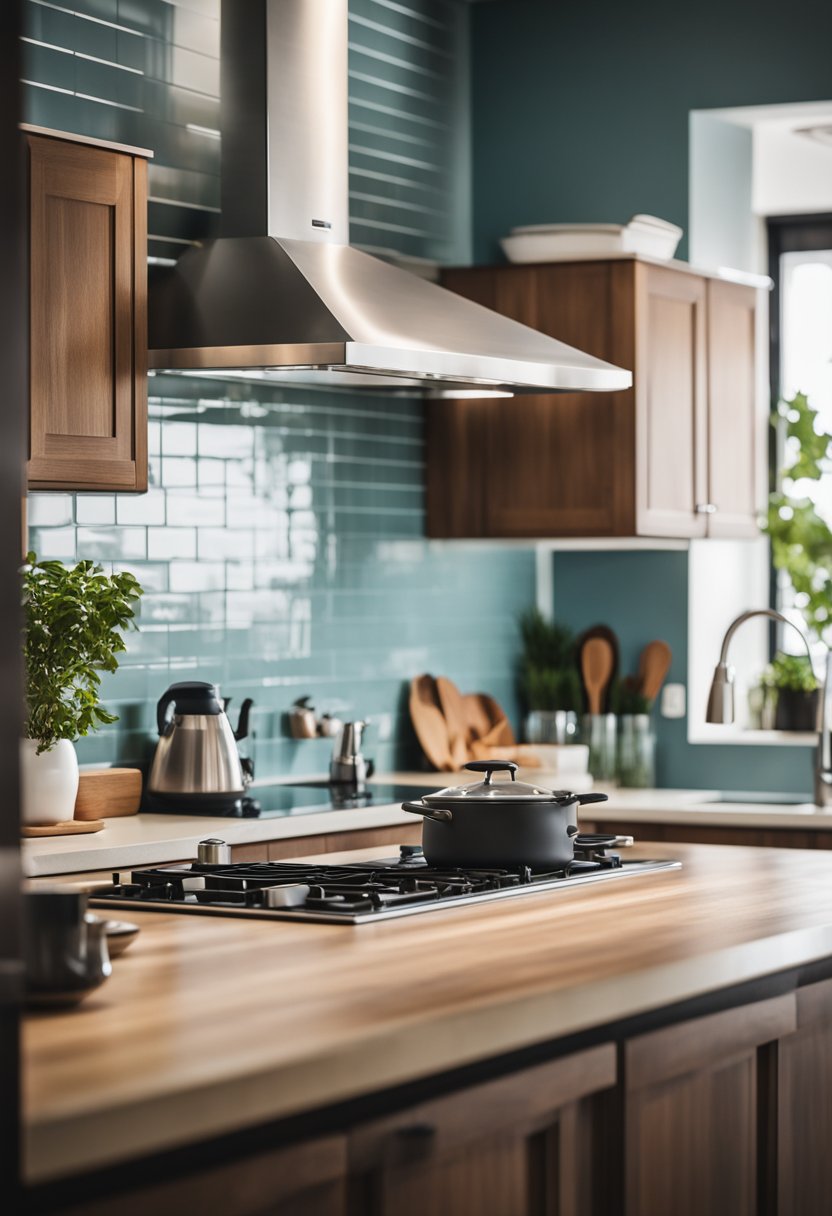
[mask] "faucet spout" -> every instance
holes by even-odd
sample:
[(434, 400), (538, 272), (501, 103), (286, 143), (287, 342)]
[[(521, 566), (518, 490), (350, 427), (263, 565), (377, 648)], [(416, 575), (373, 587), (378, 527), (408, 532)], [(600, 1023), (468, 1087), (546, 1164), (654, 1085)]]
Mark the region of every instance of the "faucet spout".
[[(810, 661), (812, 657), (808, 641), (803, 632), (789, 619), (772, 609), (754, 609), (740, 614), (729, 626), (723, 639), (719, 661), (716, 667), (709, 694), (706, 718), (707, 723), (726, 724), (734, 722), (734, 689), (735, 671), (728, 663), (728, 654), (731, 641), (738, 628), (748, 620), (757, 617), (766, 617), (792, 626), (800, 636)], [(821, 693), (817, 724), (818, 734), (814, 774), (814, 794), (816, 807), (826, 807), (832, 804), (832, 650), (827, 650), (823, 685)]]

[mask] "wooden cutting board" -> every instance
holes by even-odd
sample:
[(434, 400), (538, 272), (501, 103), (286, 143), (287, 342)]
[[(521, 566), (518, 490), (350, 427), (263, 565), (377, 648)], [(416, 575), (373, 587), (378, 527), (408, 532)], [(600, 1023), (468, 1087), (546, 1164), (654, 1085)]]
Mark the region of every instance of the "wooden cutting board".
[(80, 775), (74, 814), (75, 820), (93, 820), (137, 814), (140, 806), (142, 793), (142, 775), (138, 768), (109, 768), (83, 771)]
[(50, 825), (21, 825), (21, 835), (25, 838), (34, 838), (91, 833), (102, 830), (106, 824), (100, 819), (82, 821), (72, 820)]
[(436, 678), (436, 689), (440, 705), (448, 730), (451, 756), (455, 769), (462, 769), (471, 758), (470, 745), (472, 740), (469, 728), (464, 699), (454, 682), (447, 678), (441, 676)]
[(441, 771), (454, 771), (454, 764), (451, 753), (448, 727), (441, 709), (434, 679), (429, 674), (422, 674), (411, 680), (409, 704), (411, 721), (420, 744), (425, 755), (434, 768)]

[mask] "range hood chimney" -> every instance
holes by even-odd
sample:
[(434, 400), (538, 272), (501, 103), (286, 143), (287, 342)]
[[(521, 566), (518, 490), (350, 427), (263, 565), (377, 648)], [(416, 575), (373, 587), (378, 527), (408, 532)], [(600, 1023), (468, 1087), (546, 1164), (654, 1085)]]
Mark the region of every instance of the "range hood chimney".
[(475, 394), (625, 389), (632, 375), (348, 246), (348, 153), (347, 0), (224, 0), (222, 7), (222, 237), (187, 251), (173, 267), (151, 267), (149, 311), (150, 367), (161, 370), (253, 375), (283, 381), (454, 394)]

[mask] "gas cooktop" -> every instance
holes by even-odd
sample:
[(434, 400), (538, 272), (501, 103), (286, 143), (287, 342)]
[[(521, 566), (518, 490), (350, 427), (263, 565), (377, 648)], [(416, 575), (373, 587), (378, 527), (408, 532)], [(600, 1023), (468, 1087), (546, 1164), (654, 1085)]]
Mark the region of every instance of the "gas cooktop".
[[(336, 923), (360, 924), (436, 910), (581, 886), (679, 868), (681, 863), (670, 860), (623, 860), (615, 848), (632, 843), (632, 838), (584, 835), (575, 838), (575, 859), (564, 869), (545, 872), (529, 869), (430, 867), (419, 846), (401, 846), (398, 857), (370, 861), (324, 864), (277, 862), (247, 863), (197, 862), (113, 874), (113, 886), (97, 890), (90, 904), (124, 909), (126, 905), (151, 910)], [(209, 841), (214, 853), (222, 841)]]

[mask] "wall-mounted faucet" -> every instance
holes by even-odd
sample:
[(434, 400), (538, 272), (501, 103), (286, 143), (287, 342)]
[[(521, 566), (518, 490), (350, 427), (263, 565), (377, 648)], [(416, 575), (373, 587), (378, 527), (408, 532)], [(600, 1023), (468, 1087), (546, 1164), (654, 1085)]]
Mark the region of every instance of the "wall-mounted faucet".
[[(792, 626), (801, 637), (811, 663), (811, 654), (808, 642), (803, 632), (783, 615), (771, 609), (758, 609), (744, 612), (731, 623), (723, 639), (719, 661), (715, 669), (708, 699), (706, 722), (714, 724), (728, 724), (734, 722), (735, 712), (734, 690), (735, 686), (735, 670), (727, 663), (730, 641), (739, 627), (751, 618), (763, 616)], [(832, 738), (829, 733), (832, 726), (832, 650), (827, 650), (824, 678), (818, 714), (818, 735), (814, 779), (815, 804), (819, 807), (828, 807), (832, 802)]]

